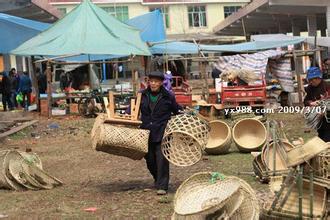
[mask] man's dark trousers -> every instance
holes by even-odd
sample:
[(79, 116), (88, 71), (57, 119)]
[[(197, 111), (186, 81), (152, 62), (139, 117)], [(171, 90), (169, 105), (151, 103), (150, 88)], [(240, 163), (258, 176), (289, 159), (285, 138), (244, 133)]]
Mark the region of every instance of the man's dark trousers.
[(154, 179), (155, 183), (155, 187), (158, 189), (166, 190), (168, 189), (169, 177), (169, 163), (167, 159), (164, 156), (161, 151), (161, 142), (149, 142), (147, 155), (145, 157), (147, 165), (148, 168)]

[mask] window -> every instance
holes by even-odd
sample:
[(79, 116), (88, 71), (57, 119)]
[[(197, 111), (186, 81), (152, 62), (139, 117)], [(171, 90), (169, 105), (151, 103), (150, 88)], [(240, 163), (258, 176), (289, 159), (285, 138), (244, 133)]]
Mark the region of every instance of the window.
[(206, 19), (206, 15), (205, 6), (192, 6), (188, 7), (188, 12), (189, 26), (192, 27), (206, 27), (207, 25)]
[(150, 8), (149, 11), (151, 12), (155, 10), (160, 10), (160, 11), (163, 15), (164, 23), (167, 29), (168, 28), (170, 27), (170, 22), (169, 18), (168, 7), (157, 7), (155, 8)]
[(224, 6), (224, 16), (225, 18), (229, 16), (233, 13), (237, 12), (241, 7), (242, 6)]
[(63, 16), (66, 15), (67, 11), (67, 9), (65, 8), (58, 8), (58, 10)]
[(128, 6), (117, 6), (115, 7), (102, 7), (102, 9), (103, 9), (111, 15), (117, 18), (118, 20), (123, 21), (123, 22), (128, 20), (129, 19), (128, 10)]

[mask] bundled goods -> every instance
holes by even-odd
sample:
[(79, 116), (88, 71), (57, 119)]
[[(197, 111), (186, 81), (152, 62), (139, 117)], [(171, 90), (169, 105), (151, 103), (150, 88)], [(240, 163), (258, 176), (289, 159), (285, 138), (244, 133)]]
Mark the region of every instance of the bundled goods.
[(224, 122), (219, 120), (216, 120), (209, 122), (210, 130), (208, 142), (205, 148), (205, 151), (209, 154), (224, 154), (228, 152), (230, 148), (231, 142), (231, 128)]
[(230, 81), (234, 81), (237, 77), (249, 84), (253, 83), (259, 80), (260, 80), (260, 76), (253, 71), (252, 70), (242, 69), (229, 69), (223, 72), (222, 72), (221, 76), (220, 76), (222, 80), (226, 82)]
[(60, 180), (46, 173), (42, 168), (42, 164), (40, 158), (35, 154), (30, 154), (14, 150), (5, 150), (0, 152), (0, 188), (8, 189), (13, 190), (24, 190), (28, 189), (32, 190), (49, 189), (59, 186), (63, 184)]
[(240, 219), (253, 220), (259, 218), (259, 205), (253, 189), (244, 181), (236, 177), (229, 176), (225, 176), (219, 173), (205, 172), (201, 172), (193, 175), (183, 182), (178, 189), (174, 198), (174, 213), (171, 219), (182, 219), (186, 220), (195, 219)]
[(179, 166), (190, 166), (196, 163), (201, 160), (203, 152), (208, 142), (210, 128), (207, 122), (201, 119), (194, 115), (188, 114), (181, 114), (173, 117), (168, 123), (165, 129), (161, 147), (164, 157), (173, 164)]
[(313, 111), (305, 111), (304, 113), (304, 117), (306, 122), (306, 126), (309, 128), (317, 130), (318, 129), (321, 127), (321, 120), (323, 116), (318, 113), (319, 112)]
[[(283, 192), (279, 195), (265, 203), (264, 207), (263, 216), (267, 219), (275, 218), (276, 217), (282, 219), (299, 219), (299, 188), (297, 182), (294, 177), (287, 176), (280, 181), (276, 180), (276, 186), (272, 185), (273, 190), (279, 190), (280, 186), (279, 187), (280, 182), (283, 188)], [(306, 180), (303, 180), (302, 185), (302, 215), (303, 219), (323, 219), (326, 213), (326, 188), (313, 182), (313, 190), (311, 193), (310, 181)], [(288, 182), (286, 184), (282, 183), (284, 180)], [(274, 204), (273, 209), (272, 204)]]
[(123, 156), (135, 160), (139, 160), (143, 158), (148, 151), (148, 140), (150, 131), (133, 127), (124, 126), (120, 125), (115, 125), (104, 123), (106, 116), (101, 115), (96, 118), (91, 132), (92, 144), (93, 149), (115, 155), (119, 156)]

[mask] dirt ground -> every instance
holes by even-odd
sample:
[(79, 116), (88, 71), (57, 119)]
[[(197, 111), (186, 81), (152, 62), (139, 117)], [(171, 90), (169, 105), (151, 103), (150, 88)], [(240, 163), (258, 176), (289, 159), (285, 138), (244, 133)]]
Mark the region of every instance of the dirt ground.
[[(20, 132), (10, 136), (0, 142), (0, 150), (7, 149), (18, 149), (25, 150), (30, 147), (33, 152), (38, 154), (42, 160), (45, 171), (66, 183), (60, 187), (50, 190), (16, 192), (7, 190), (0, 190), (0, 217), (7, 214), (9, 219), (42, 218), (60, 219), (64, 218), (75, 219), (87, 218), (92, 219), (98, 218), (135, 219), (169, 219), (173, 212), (173, 199), (175, 191), (182, 182), (192, 174), (202, 171), (215, 171), (229, 175), (237, 175), (237, 171), (252, 171), (252, 156), (248, 154), (241, 154), (233, 145), (229, 154), (217, 156), (204, 156), (202, 161), (193, 166), (185, 168), (171, 166), (171, 176), (169, 194), (162, 197), (155, 195), (155, 191), (151, 190), (153, 182), (152, 178), (147, 169), (144, 160), (134, 161), (129, 159), (95, 151), (91, 148), (90, 131), (95, 119), (88, 119), (73, 116), (48, 120), (37, 115), (32, 115), (39, 120), (39, 123)], [(269, 117), (281, 120), (285, 123), (285, 130), (291, 140), (301, 136), (305, 139), (314, 135), (314, 133), (304, 133), (304, 122), (300, 114), (274, 114)], [(267, 199), (268, 185), (260, 184), (252, 175), (239, 175), (239, 177), (249, 182), (260, 199), (260, 203)], [(83, 209), (97, 207), (96, 212), (88, 212)]]

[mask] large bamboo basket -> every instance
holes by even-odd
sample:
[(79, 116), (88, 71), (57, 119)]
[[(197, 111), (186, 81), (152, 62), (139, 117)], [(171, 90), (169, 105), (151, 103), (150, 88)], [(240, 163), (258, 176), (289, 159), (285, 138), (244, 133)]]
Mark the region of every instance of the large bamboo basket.
[(176, 219), (205, 219), (209, 215), (213, 214), (222, 208), (223, 208), (226, 203), (239, 192), (240, 187), (240, 183), (236, 181), (232, 181), (231, 179), (217, 180), (213, 183), (211, 182), (212, 176), (212, 172), (201, 172), (193, 175), (183, 182), (177, 190), (174, 199), (174, 210), (176, 215)]
[(224, 154), (228, 152), (230, 148), (231, 140), (231, 128), (224, 122), (219, 120), (215, 120), (210, 122), (209, 121), (210, 130), (208, 142), (206, 146), (205, 151), (209, 154), (216, 154), (214, 155), (220, 154)]
[[(296, 183), (293, 184), (292, 190), (288, 198), (283, 207), (279, 207), (282, 200), (287, 193), (288, 187), (286, 187), (281, 195), (280, 199), (275, 208), (274, 213), (276, 215), (281, 216), (281, 213), (283, 213), (282, 218), (288, 215), (297, 218), (299, 211), (299, 196), (298, 187)], [(314, 181), (313, 188), (313, 218), (320, 219), (325, 216), (326, 212), (326, 204), (327, 200), (326, 195), (326, 188), (317, 184)], [(303, 180), (302, 215), (303, 213), (304, 218), (309, 219), (310, 215), (310, 182), (307, 180)], [(269, 203), (266, 209), (269, 210), (271, 202)], [(292, 180), (293, 182), (293, 177)]]
[(317, 155), (322, 152), (327, 150), (328, 148), (328, 144), (318, 137), (313, 137), (313, 138), (306, 142), (304, 145), (296, 147), (292, 149), (287, 152), (287, 163), (288, 167), (290, 167), (298, 165), (303, 163), (309, 160)]
[[(286, 161), (287, 159), (287, 151), (288, 151), (294, 148), (294, 146), (288, 142), (286, 141), (278, 141), (276, 144), (273, 140), (267, 145), (266, 143), (262, 150), (262, 161), (266, 168), (271, 171), (278, 170), (284, 170), (288, 169), (288, 166)], [(275, 157), (274, 159), (274, 151), (276, 148)], [(275, 170), (274, 167), (274, 161), (275, 163)]]
[(139, 160), (143, 158), (148, 151), (148, 142), (150, 130), (147, 130), (120, 126), (103, 123), (99, 123), (101, 124), (94, 130), (95, 133), (93, 137), (93, 148), (98, 151), (100, 151), (119, 156), (122, 156), (130, 158), (134, 160)]
[(252, 118), (249, 118), (240, 120), (234, 125), (233, 130), (233, 139), (238, 149), (242, 152), (249, 152), (258, 150), (262, 147), (266, 140), (267, 136), (267, 132), (266, 128), (263, 124), (263, 123), (258, 120)]
[(163, 155), (173, 164), (179, 166), (190, 166), (196, 163), (201, 160), (203, 151), (208, 141), (209, 133), (209, 128), (208, 123), (200, 119), (196, 116), (191, 115), (187, 114), (183, 114), (173, 117), (167, 124), (161, 146)]

